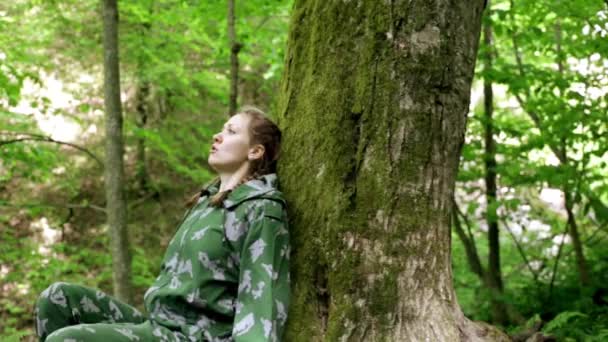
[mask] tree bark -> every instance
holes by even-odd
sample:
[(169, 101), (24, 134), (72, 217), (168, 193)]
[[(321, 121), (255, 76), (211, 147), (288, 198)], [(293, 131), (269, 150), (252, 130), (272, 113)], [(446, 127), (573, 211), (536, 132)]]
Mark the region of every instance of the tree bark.
[(126, 202), (124, 189), (123, 148), (122, 125), (122, 112), (120, 96), (119, 56), (118, 47), (118, 12), (116, 0), (103, 0), (104, 46), (104, 96), (106, 127), (106, 155), (105, 170), (106, 206), (110, 236), (110, 244), (113, 267), (113, 277), (114, 295), (119, 299), (126, 302), (131, 302), (131, 261), (127, 233), (127, 217)]
[(237, 110), (238, 90), (238, 79), (239, 65), (238, 54), (242, 46), (237, 42), (235, 28), (235, 7), (234, 0), (228, 0), (228, 35), (231, 53), (230, 56), (230, 82), (229, 105), (229, 115), (231, 116), (235, 114)]
[(293, 295), (286, 341), (500, 341), (509, 339), (497, 330), (468, 321), (461, 312), (453, 290), (450, 248), (450, 219), (455, 178), (466, 124), (471, 84), (480, 34), (483, 0), (452, 1), (295, 1), (279, 109), (279, 121), (284, 133), (284, 153), (280, 168), (281, 184), (290, 204), (293, 252), (292, 267)]

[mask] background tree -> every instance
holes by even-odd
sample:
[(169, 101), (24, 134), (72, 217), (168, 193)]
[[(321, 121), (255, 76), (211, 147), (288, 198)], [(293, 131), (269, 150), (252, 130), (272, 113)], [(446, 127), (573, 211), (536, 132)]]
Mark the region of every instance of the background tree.
[[(482, 238), (490, 229), (483, 212), (490, 210), (483, 185), (484, 134), (487, 121), (480, 101), (483, 88), (481, 81), (493, 83), (494, 97), (493, 123), (496, 146), (496, 217), (503, 233), (500, 243), (505, 303), (526, 317), (536, 317), (535, 329), (564, 338), (596, 340), (605, 321), (605, 311), (598, 304), (603, 294), (605, 255), (597, 248), (605, 244), (605, 188), (606, 165), (600, 161), (607, 155), (605, 142), (595, 132), (606, 132), (605, 114), (599, 114), (606, 105), (606, 81), (602, 75), (606, 71), (605, 50), (600, 43), (608, 33), (606, 6), (593, 1), (583, 1), (575, 5), (520, 0), (516, 1), (494, 1), (488, 13), (494, 32), (492, 69), (478, 70), (478, 80), (473, 91), (473, 103), (457, 188), (457, 201), (461, 209), (460, 226), (454, 225), (458, 236), (467, 236), (464, 245), (455, 244), (454, 262), (458, 296), (467, 316), (490, 321), (489, 306), (491, 295), (477, 275), (481, 265), (471, 255), (488, 256), (490, 247)], [(584, 285), (581, 269), (582, 254), (587, 259), (591, 254), (593, 269), (588, 271), (590, 281)], [(571, 233), (574, 225), (579, 236), (578, 243)], [(471, 260), (469, 270), (462, 267), (466, 259)], [(480, 52), (480, 59), (487, 55), (485, 49)]]
[(227, 14), (228, 22), (227, 28), (230, 47), (230, 83), (229, 106), (228, 115), (234, 115), (237, 110), (238, 88), (238, 77), (239, 69), (238, 54), (242, 46), (237, 40), (235, 26), (235, 0), (228, 0), (228, 16)]
[(103, 0), (104, 48), (104, 96), (106, 124), (106, 155), (105, 172), (106, 208), (110, 233), (110, 248), (112, 255), (114, 295), (120, 300), (127, 302), (131, 302), (132, 285), (131, 280), (131, 260), (127, 229), (127, 205), (125, 197), (125, 187), (123, 161), (122, 110), (120, 94), (119, 54), (118, 45), (118, 9), (116, 0)]
[[(112, 267), (104, 205), (103, 172), (98, 156), (104, 155), (103, 112), (102, 25), (90, 25), (103, 17), (99, 0), (71, 2), (44, 2), (33, 0), (18, 0), (0, 5), (0, 68), (5, 78), (0, 77), (0, 235), (2, 241), (0, 263), (0, 316), (4, 323), (0, 327), (0, 340), (7, 340), (6, 334), (22, 330), (31, 331), (31, 305), (39, 292), (54, 281), (63, 280), (100, 288), (108, 292), (112, 291)], [(143, 294), (157, 273), (162, 253), (183, 213), (183, 201), (211, 178), (206, 159), (212, 135), (224, 121), (228, 106), (230, 53), (226, 30), (226, 2), (138, 1), (120, 1), (119, 43), (121, 52), (121, 64), (125, 184), (124, 188), (129, 212), (128, 221), (133, 259), (133, 303), (141, 306)], [(235, 21), (239, 40), (245, 43), (241, 53), (243, 101), (269, 109), (280, 78), (290, 2), (255, 2), (240, 4), (244, 11)], [(144, 178), (148, 188), (141, 187)]]
[[(488, 228), (488, 245), (489, 249), (488, 258), (488, 269), (487, 276), (488, 285), (493, 293), (492, 300), (492, 313), (493, 321), (500, 324), (506, 324), (508, 320), (508, 313), (503, 298), (503, 284), (500, 260), (500, 231), (498, 226), (496, 192), (497, 194), (496, 153), (496, 146), (494, 138), (495, 130), (493, 116), (494, 106), (492, 80), (486, 78), (483, 85), (484, 103), (484, 147), (486, 206), (486, 220)], [(483, 26), (483, 41), (485, 49), (485, 55), (483, 59), (484, 67), (485, 71), (490, 71), (492, 67), (493, 56), (492, 55), (493, 36), (491, 22), (487, 16)]]

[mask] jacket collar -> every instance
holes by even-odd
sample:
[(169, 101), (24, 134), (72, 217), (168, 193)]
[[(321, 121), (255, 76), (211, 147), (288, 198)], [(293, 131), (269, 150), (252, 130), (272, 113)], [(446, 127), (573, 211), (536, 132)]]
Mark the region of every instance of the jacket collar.
[[(277, 174), (271, 173), (244, 183), (238, 186), (232, 190), (224, 201), (224, 208), (229, 209), (237, 206), (243, 202), (255, 198), (265, 198), (278, 201), (285, 205), (285, 200), (284, 200), (281, 192), (277, 190)], [(220, 181), (218, 180), (202, 191), (201, 195), (213, 195), (219, 191)]]

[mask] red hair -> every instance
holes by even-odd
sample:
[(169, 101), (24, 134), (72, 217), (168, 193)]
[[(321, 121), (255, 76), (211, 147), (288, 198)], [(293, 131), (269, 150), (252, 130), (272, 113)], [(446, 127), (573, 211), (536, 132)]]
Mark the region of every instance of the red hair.
[[(258, 144), (264, 146), (264, 152), (261, 158), (250, 161), (250, 166), (247, 175), (238, 182), (237, 186), (250, 180), (255, 179), (267, 174), (276, 173), (278, 159), (280, 154), (281, 140), (282, 133), (276, 124), (268, 118), (264, 112), (257, 108), (252, 106), (245, 106), (234, 115), (243, 114), (249, 118), (248, 127), (248, 131), (250, 139), (250, 146)], [(220, 206), (231, 191), (232, 190), (228, 190), (217, 193), (211, 197), (210, 202), (211, 206)], [(199, 192), (187, 202), (187, 207), (192, 207), (198, 200), (201, 196), (203, 192)], [(217, 177), (209, 184), (218, 183)]]

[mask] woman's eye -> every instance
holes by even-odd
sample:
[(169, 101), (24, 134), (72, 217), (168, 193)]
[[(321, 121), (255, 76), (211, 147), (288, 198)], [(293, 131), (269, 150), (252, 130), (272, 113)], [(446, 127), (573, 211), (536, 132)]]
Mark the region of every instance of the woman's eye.
[(234, 130), (230, 129), (228, 129), (228, 132), (231, 134), (235, 134), (236, 132)]

